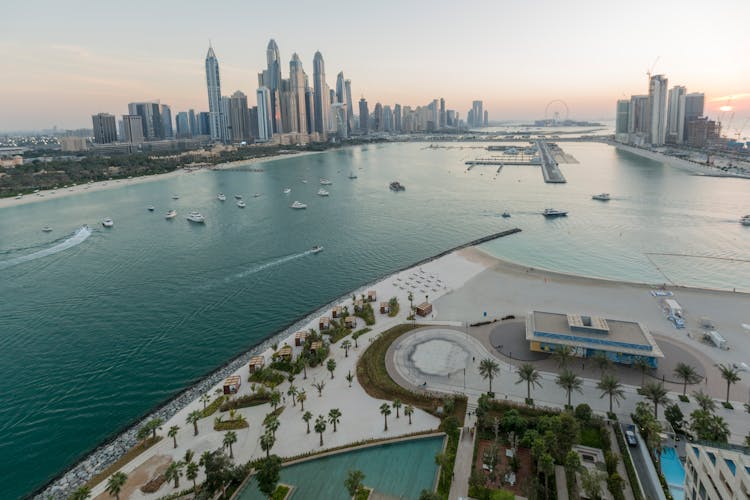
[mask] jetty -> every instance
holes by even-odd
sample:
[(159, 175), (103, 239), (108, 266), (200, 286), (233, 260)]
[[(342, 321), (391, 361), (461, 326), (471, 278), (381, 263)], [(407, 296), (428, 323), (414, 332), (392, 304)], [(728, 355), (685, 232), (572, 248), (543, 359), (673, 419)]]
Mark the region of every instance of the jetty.
[(564, 176), (560, 170), (557, 162), (553, 157), (546, 142), (541, 140), (536, 142), (538, 149), (540, 153), (543, 176), (546, 183), (565, 183), (567, 182)]

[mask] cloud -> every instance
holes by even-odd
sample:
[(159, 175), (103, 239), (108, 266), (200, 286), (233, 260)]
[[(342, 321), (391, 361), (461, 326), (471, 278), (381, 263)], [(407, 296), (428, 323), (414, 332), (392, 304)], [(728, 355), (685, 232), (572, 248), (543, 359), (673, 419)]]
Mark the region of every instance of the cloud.
[(733, 101), (744, 100), (750, 98), (750, 93), (738, 93), (738, 94), (716, 97), (709, 99), (710, 102), (727, 101)]

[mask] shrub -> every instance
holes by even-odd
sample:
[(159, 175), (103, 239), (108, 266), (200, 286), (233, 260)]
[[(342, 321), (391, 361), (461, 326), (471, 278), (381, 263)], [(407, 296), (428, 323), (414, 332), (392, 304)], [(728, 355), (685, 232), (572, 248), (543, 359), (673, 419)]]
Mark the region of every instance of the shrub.
[(375, 324), (375, 317), (374, 310), (369, 302), (364, 304), (363, 308), (359, 311), (355, 311), (354, 315), (361, 318), (365, 321), (366, 325), (370, 326)]
[(252, 394), (241, 396), (231, 400), (226, 401), (220, 408), (221, 412), (225, 412), (233, 409), (242, 408), (255, 406), (267, 403), (270, 401), (270, 392), (264, 389), (262, 389)]
[(678, 396), (679, 400), (683, 402), (688, 403), (690, 402), (690, 400), (686, 395), (682, 395), (682, 394)]
[(207, 405), (205, 409), (201, 410), (201, 419), (209, 416), (216, 412), (224, 402), (227, 397), (224, 395), (220, 395), (213, 401), (208, 405)]
[(727, 409), (732, 410), (734, 409), (733, 405), (730, 403), (725, 401), (725, 402), (722, 403), (723, 407)]
[(285, 375), (271, 368), (262, 368), (257, 370), (249, 376), (249, 381), (261, 383), (269, 387), (273, 388), (282, 383), (286, 380)]
[(575, 409), (574, 414), (575, 418), (579, 420), (583, 426), (588, 424), (593, 416), (593, 412), (590, 406), (586, 402), (578, 405)]

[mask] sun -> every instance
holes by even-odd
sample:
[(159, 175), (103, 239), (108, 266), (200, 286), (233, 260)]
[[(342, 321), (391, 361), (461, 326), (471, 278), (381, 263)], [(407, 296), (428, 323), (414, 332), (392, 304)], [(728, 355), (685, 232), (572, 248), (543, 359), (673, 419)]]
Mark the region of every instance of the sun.
[(725, 112), (730, 111), (733, 109), (732, 106), (728, 105), (724, 105), (719, 108), (721, 112), (722, 111)]

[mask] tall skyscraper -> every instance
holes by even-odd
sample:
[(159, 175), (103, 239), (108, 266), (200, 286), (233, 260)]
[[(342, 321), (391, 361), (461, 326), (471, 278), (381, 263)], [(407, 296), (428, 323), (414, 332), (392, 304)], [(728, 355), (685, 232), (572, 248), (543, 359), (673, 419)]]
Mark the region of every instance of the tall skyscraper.
[(486, 127), (489, 125), (488, 113), (488, 109), (484, 111), (483, 122), (483, 126)]
[(383, 131), (388, 132), (392, 132), (393, 128), (393, 115), (390, 105), (383, 106)]
[(364, 134), (369, 134), (369, 111), (367, 102), (363, 96), (359, 102), (359, 125), (360, 131)]
[(662, 75), (655, 75), (651, 77), (649, 84), (649, 133), (650, 143), (657, 146), (664, 145), (666, 137), (666, 114), (667, 92), (668, 79)]
[(315, 133), (315, 94), (312, 88), (306, 86), (304, 100), (305, 104), (306, 120), (306, 127), (309, 133)]
[(336, 102), (342, 103), (346, 103), (345, 88), (345, 81), (343, 71), (338, 73), (337, 77), (336, 86)]
[(210, 114), (207, 112), (201, 112), (198, 114), (198, 118), (197, 122), (199, 131), (199, 135), (210, 136)]
[(282, 77), (281, 79), (281, 61), (278, 47), (275, 40), (271, 39), (267, 47), (267, 68), (262, 86), (266, 86), (269, 90), (271, 106), (271, 117), (273, 133), (280, 133), (283, 131), (282, 122), (281, 96)]
[(227, 96), (221, 96), (219, 110), (219, 139), (224, 142), (231, 142), (232, 138), (231, 123), (229, 122), (230, 104), (230, 98)]
[(444, 98), (440, 98), (440, 109), (439, 122), (439, 126), (442, 130), (446, 125), (446, 115), (445, 102)]
[(684, 125), (685, 127), (685, 116), (686, 90), (685, 86), (675, 86), (669, 90), (668, 99), (667, 122), (666, 142), (673, 144), (682, 144), (685, 134)]
[(257, 140), (262, 141), (269, 141), (273, 133), (273, 128), (271, 118), (271, 107), (270, 92), (268, 88), (263, 86), (256, 90), (257, 102), (258, 128)]
[(383, 114), (383, 108), (380, 102), (377, 102), (374, 108), (373, 115), (373, 130), (380, 132), (384, 131)]
[(301, 134), (308, 134), (305, 100), (305, 77), (301, 61), (296, 53), (294, 53), (290, 62), (290, 96), (297, 111), (290, 116), (293, 121), (293, 129)]
[(93, 130), (94, 131), (95, 143), (100, 144), (105, 144), (115, 142), (117, 141), (116, 119), (114, 115), (106, 113), (99, 113), (92, 116)]
[(175, 117), (176, 127), (176, 136), (178, 139), (183, 138), (192, 138), (192, 130), (191, 130), (188, 112), (178, 112)]
[(688, 138), (687, 124), (691, 121), (703, 116), (704, 112), (704, 102), (705, 98), (703, 93), (691, 93), (686, 95), (685, 100), (685, 115), (684, 134), (683, 138), (686, 142)]
[(128, 111), (130, 115), (137, 115), (141, 116), (142, 129), (143, 137), (147, 140), (156, 140), (164, 138), (163, 124), (161, 115), (159, 102), (136, 102), (128, 104)]
[(209, 116), (210, 136), (212, 140), (221, 140), (221, 112), (220, 107), (221, 95), (219, 66), (217, 58), (211, 45), (210, 44), (205, 61), (205, 65), (207, 84), (209, 112)]
[(395, 104), (393, 113), (394, 119), (394, 131), (398, 133), (402, 132), (402, 110), (400, 104)]
[(161, 114), (163, 134), (163, 138), (173, 138), (174, 136), (173, 128), (172, 123), (172, 117), (171, 110), (170, 106), (166, 105), (161, 105)]
[(348, 134), (351, 135), (351, 133), (354, 128), (354, 111), (351, 92), (351, 80), (347, 79), (346, 78), (344, 87), (345, 91), (345, 102), (347, 106), (347, 114)]
[(322, 55), (319, 51), (315, 53), (313, 64), (313, 79), (314, 101), (314, 118), (315, 126), (314, 130), (320, 134), (322, 139), (325, 139), (328, 127), (330, 108), (330, 104), (327, 93), (327, 89), (325, 73), (325, 65)]
[(188, 116), (190, 131), (191, 136), (195, 136), (200, 135), (200, 130), (199, 128), (195, 111), (192, 109), (188, 109)]
[(632, 134), (640, 134), (644, 136), (648, 134), (649, 126), (649, 115), (648, 111), (649, 95), (635, 95), (631, 96), (629, 110), (628, 131)]
[(123, 138), (124, 142), (135, 143), (141, 143), (144, 141), (142, 117), (139, 115), (131, 114), (129, 115), (123, 115)]
[(251, 134), (250, 115), (246, 95), (240, 91), (236, 91), (229, 99), (229, 106), (228, 121), (231, 132), (231, 142), (250, 142), (252, 138)]
[(334, 132), (339, 139), (344, 139), (348, 138), (347, 114), (346, 109), (346, 104), (337, 102), (331, 106), (331, 115), (334, 121)]
[(479, 100), (472, 101), (472, 117), (473, 119), (469, 126), (477, 127), (481, 127), (484, 115), (483, 108), (483, 101)]
[(616, 123), (615, 132), (616, 136), (621, 134), (625, 134), (624, 138), (629, 132), (630, 106), (630, 100), (627, 99), (617, 100), (616, 117)]

